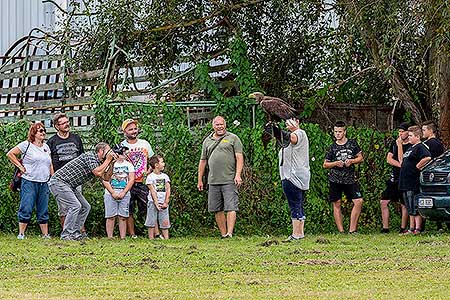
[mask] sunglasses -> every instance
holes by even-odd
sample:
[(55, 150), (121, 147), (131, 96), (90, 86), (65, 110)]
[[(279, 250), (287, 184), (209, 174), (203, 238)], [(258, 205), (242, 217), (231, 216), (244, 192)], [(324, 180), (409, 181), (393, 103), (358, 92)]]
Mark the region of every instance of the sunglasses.
[(41, 133), (45, 133), (47, 131), (43, 128), (41, 128), (37, 130), (39, 131), (37, 132)]

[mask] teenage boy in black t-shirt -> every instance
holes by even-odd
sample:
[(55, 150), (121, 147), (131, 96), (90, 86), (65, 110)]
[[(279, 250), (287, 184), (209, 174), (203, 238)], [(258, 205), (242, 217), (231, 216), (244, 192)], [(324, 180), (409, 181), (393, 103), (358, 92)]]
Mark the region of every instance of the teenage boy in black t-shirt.
[(437, 129), (435, 124), (431, 121), (428, 121), (422, 124), (422, 131), (424, 140), (423, 143), (428, 146), (429, 150), (431, 154), (431, 158), (433, 159), (441, 155), (445, 150), (445, 148), (442, 142), (436, 137), (436, 133)]
[(390, 202), (399, 202), (401, 207), (401, 224), (400, 233), (407, 231), (408, 213), (401, 192), (398, 188), (401, 162), (402, 162), (403, 154), (412, 146), (409, 142), (408, 130), (409, 124), (405, 122), (398, 125), (398, 130), (399, 136), (392, 144), (386, 158), (389, 165), (393, 167), (389, 178), (386, 183), (386, 188), (383, 192), (381, 198), (380, 203), (382, 218), (382, 223), (383, 227), (381, 231), (383, 233), (389, 233), (389, 208), (388, 206)]
[[(423, 142), (428, 148), (431, 154), (431, 158), (433, 159), (441, 155), (446, 150), (443, 144), (436, 136), (437, 132), (437, 128), (433, 121), (427, 121), (422, 124), (422, 132), (424, 141)], [(442, 222), (436, 222), (437, 230), (442, 230)], [(426, 230), (425, 229), (425, 219), (423, 219), (422, 226), (422, 231)]]
[(341, 204), (342, 192), (346, 195), (347, 199), (351, 199), (354, 205), (351, 213), (349, 233), (356, 233), (363, 202), (362, 195), (355, 177), (354, 165), (363, 161), (363, 156), (360, 148), (356, 141), (347, 139), (346, 134), (346, 126), (344, 122), (338, 120), (334, 127), (334, 136), (336, 140), (330, 147), (329, 151), (327, 152), (323, 167), (330, 170), (329, 175), (329, 201), (333, 203), (333, 214), (338, 231), (342, 233), (344, 232), (341, 208)]
[(400, 170), (399, 185), (399, 190), (403, 191), (403, 196), (410, 218), (410, 228), (408, 233), (420, 234), (421, 230), (422, 217), (419, 215), (415, 198), (419, 191), (419, 182), (420, 171), (431, 159), (431, 154), (426, 146), (421, 143), (421, 136), (422, 132), (420, 126), (412, 126), (408, 128), (409, 134), (409, 142), (413, 145), (404, 154)]

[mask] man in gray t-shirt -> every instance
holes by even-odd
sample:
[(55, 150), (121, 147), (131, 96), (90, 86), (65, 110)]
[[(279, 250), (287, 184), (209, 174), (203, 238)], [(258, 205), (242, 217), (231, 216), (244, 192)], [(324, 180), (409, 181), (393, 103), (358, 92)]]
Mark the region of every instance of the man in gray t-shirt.
[(209, 211), (214, 212), (217, 224), (223, 238), (227, 238), (232, 237), (238, 209), (238, 193), (237, 189), (242, 183), (241, 175), (244, 161), (243, 156), (243, 147), (239, 137), (226, 131), (226, 123), (224, 117), (218, 116), (213, 119), (213, 125), (214, 133), (205, 138), (202, 147), (202, 152), (198, 168), (198, 182), (197, 187), (200, 192), (205, 188), (202, 179), (207, 165), (209, 169), (208, 180), (209, 187), (208, 198), (208, 207)]
[(310, 177), (309, 154), (309, 142), (305, 131), (299, 128), (299, 121), (296, 119), (290, 119), (286, 121), (286, 126), (290, 133), (290, 144), (285, 148), (280, 149), (279, 154), (279, 169), (283, 190), (288, 202), (290, 210), (293, 230), (287, 241), (294, 241), (304, 237), (304, 223), (305, 217), (303, 204), (305, 199), (306, 190), (309, 190)]

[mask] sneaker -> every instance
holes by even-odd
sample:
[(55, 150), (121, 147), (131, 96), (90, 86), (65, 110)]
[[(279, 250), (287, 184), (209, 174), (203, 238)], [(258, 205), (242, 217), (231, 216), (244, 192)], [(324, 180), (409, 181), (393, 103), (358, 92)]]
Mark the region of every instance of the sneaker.
[(20, 240), (24, 240), (25, 239), (25, 235), (21, 233), (19, 235), (18, 233), (17, 239)]
[(304, 238), (304, 235), (297, 237), (296, 237), (292, 235), (291, 235), (283, 242), (289, 242), (298, 241)]
[(412, 229), (407, 229), (409, 230), (405, 230), (405, 231), (400, 234), (402, 235), (407, 235), (415, 233), (414, 232), (414, 230)]
[(389, 231), (389, 228), (382, 228), (381, 231), (382, 234), (386, 234), (389, 233), (390, 229)]
[(132, 235), (131, 238), (133, 239), (137, 239), (138, 238), (137, 235)]
[(400, 228), (399, 233), (399, 234), (403, 234), (407, 232), (408, 230), (405, 228)]
[(349, 234), (352, 235), (357, 235), (360, 234), (356, 231), (352, 231), (350, 232), (349, 230)]
[(228, 234), (222, 235), (222, 239), (232, 238), (232, 234), (230, 233), (226, 233)]
[(421, 230), (420, 229), (416, 229), (411, 233), (415, 235), (420, 235), (421, 234)]
[(164, 240), (165, 239), (163, 235), (159, 235), (158, 237), (159, 239), (163, 239)]
[(48, 234), (46, 234), (41, 236), (43, 237), (41, 238), (46, 239), (51, 239), (51, 236)]

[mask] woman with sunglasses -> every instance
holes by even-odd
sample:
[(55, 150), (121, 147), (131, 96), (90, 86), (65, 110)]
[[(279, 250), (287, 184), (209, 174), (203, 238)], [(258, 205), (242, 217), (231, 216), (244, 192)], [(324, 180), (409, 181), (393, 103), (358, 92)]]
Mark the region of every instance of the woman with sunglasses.
[[(22, 178), (20, 192), (20, 206), (18, 211), (19, 233), (17, 239), (24, 239), (27, 226), (31, 219), (32, 211), (36, 207), (37, 218), (42, 234), (42, 238), (50, 238), (48, 231), (48, 222), (49, 218), (48, 213), (49, 189), (47, 183), (50, 177), (53, 173), (53, 169), (51, 161), (50, 150), (47, 144), (44, 143), (46, 133), (46, 129), (42, 123), (35, 123), (30, 126), (27, 140), (20, 143), (11, 149), (7, 154), (8, 159), (23, 173)], [(21, 161), (18, 156), (22, 157)]]

